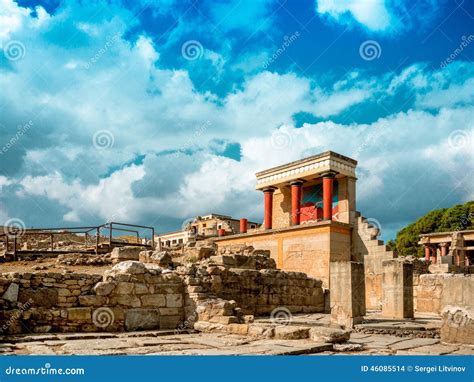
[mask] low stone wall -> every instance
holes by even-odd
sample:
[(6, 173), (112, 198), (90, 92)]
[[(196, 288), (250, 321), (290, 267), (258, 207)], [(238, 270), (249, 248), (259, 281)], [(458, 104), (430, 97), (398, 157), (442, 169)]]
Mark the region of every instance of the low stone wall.
[(416, 312), (441, 314), (445, 306), (459, 306), (469, 308), (474, 308), (474, 275), (452, 274), (424, 274), (419, 276), (418, 283), (416, 287)]
[(442, 319), (441, 335), (442, 342), (457, 343), (474, 344), (474, 275), (452, 274), (426, 274), (420, 276), (417, 291), (417, 309), (419, 312), (440, 314)]
[(299, 272), (287, 272), (275, 269), (275, 262), (265, 250), (253, 254), (248, 256), (238, 254), (213, 256), (197, 264), (178, 266), (176, 270), (166, 269), (158, 265), (164, 258), (162, 253), (141, 253), (142, 259), (154, 262), (146, 264), (136, 261), (121, 261), (102, 275), (45, 272), (0, 274), (0, 333), (124, 331), (155, 329), (191, 329), (195, 321), (204, 320), (225, 324), (240, 323), (252, 320), (254, 315), (268, 315), (278, 308), (291, 313), (324, 312), (324, 297), (322, 282)]
[[(203, 305), (209, 306), (209, 298), (216, 298), (221, 300), (230, 302), (222, 312), (220, 316), (216, 315), (215, 321), (231, 323), (242, 321), (242, 315), (269, 315), (277, 308), (283, 307), (292, 313), (308, 312), (324, 312), (324, 294), (321, 281), (308, 277), (305, 273), (283, 271), (274, 269), (247, 269), (249, 261), (244, 261), (237, 255), (224, 255), (222, 256), (212, 256), (205, 265), (196, 265), (185, 267), (179, 267), (177, 271), (184, 277), (187, 287), (186, 300), (187, 320), (208, 320), (204, 314), (198, 317), (194, 316), (198, 306)], [(229, 267), (223, 264), (241, 265), (242, 268)], [(265, 263), (263, 259), (255, 260), (257, 264)], [(273, 260), (268, 257), (267, 261), (274, 266)], [(237, 312), (233, 309), (238, 306)], [(265, 257), (270, 255), (261, 254)]]
[(104, 276), (83, 274), (42, 272), (38, 273), (9, 273), (0, 275), (0, 290), (2, 311), (0, 309), (0, 332), (5, 333), (118, 331), (148, 329), (175, 329), (183, 320), (184, 314), (183, 283), (180, 277), (172, 273), (163, 273), (160, 268), (147, 267), (143, 264), (136, 262), (122, 262), (109, 271), (105, 272)]

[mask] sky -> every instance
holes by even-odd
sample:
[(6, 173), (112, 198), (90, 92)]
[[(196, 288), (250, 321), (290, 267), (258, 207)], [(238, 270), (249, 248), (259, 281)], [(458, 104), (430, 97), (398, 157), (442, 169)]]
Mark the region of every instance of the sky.
[(382, 229), (382, 239), (392, 239), (398, 230), (431, 210), (474, 200), (474, 2), (466, 0), (208, 0), (192, 1), (162, 0), (26, 1), (0, 0), (0, 223), (35, 227), (91, 225), (113, 220), (155, 226), (158, 232), (180, 229), (189, 218), (214, 212), (263, 221), (263, 195), (255, 190), (255, 172), (330, 149), (358, 160), (357, 209)]

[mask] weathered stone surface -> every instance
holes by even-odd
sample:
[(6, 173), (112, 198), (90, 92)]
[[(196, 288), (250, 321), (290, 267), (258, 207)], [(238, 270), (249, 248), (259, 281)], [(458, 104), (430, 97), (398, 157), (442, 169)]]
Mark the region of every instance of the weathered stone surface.
[(144, 295), (140, 297), (141, 299), (142, 305), (147, 307), (151, 306), (156, 307), (165, 307), (166, 305), (166, 295), (162, 294), (155, 294), (151, 295)]
[(84, 306), (102, 306), (106, 304), (107, 300), (108, 299), (104, 296), (94, 295), (84, 295), (78, 297), (79, 301), (80, 304)]
[(110, 275), (119, 274), (133, 274), (131, 275), (139, 274), (143, 274), (147, 272), (147, 268), (144, 264), (137, 261), (123, 261), (113, 267), (109, 272)]
[(350, 339), (350, 331), (334, 328), (319, 326), (310, 329), (310, 338), (314, 341), (332, 343), (344, 343)]
[(115, 283), (111, 282), (99, 282), (93, 288), (96, 294), (102, 296), (106, 296), (111, 294), (115, 287)]
[(11, 283), (8, 288), (4, 293), (2, 296), (3, 299), (12, 302), (16, 302), (18, 299), (19, 289), (19, 285), (16, 283)]
[(112, 250), (111, 256), (111, 260), (114, 262), (120, 262), (129, 260), (133, 260), (138, 261), (139, 259), (139, 253), (140, 253), (142, 249), (138, 247), (128, 246), (124, 246), (126, 247), (117, 247)]
[(91, 308), (69, 308), (68, 311), (68, 320), (73, 321), (91, 321), (92, 318), (91, 313)]
[(277, 326), (274, 330), (274, 337), (277, 339), (291, 340), (309, 338), (310, 327), (286, 326)]
[(126, 330), (130, 331), (139, 330), (145, 330), (156, 329), (160, 327), (160, 315), (158, 309), (131, 309), (126, 311), (125, 316), (125, 326)]
[(412, 264), (397, 259), (383, 262), (383, 284), (382, 297), (383, 295), (382, 312), (383, 316), (391, 318), (413, 318), (414, 314), (413, 301), (413, 268)]
[(140, 262), (157, 264), (159, 266), (163, 268), (167, 268), (169, 267), (173, 264), (171, 254), (167, 251), (142, 251), (139, 256), (139, 260)]
[(469, 309), (456, 306), (448, 306), (442, 313), (442, 317), (441, 338), (443, 342), (450, 343), (461, 343), (474, 345), (474, 309)]

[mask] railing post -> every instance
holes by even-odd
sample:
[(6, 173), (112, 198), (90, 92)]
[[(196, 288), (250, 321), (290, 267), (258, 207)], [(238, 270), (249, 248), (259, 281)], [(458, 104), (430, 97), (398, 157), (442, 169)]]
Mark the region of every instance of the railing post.
[(14, 240), (14, 246), (13, 253), (14, 259), (16, 262), (17, 258), (17, 237), (15, 233)]
[(111, 249), (112, 245), (112, 222), (110, 222), (109, 225), (109, 249)]
[(96, 244), (95, 253), (98, 254), (99, 240), (99, 238), (100, 230), (98, 226), (96, 229)]
[(155, 249), (154, 234), (154, 229), (152, 226), (152, 239), (151, 237), (152, 243), (152, 247), (153, 251)]
[(54, 249), (54, 243), (53, 234), (51, 234), (50, 237), (51, 251), (55, 250)]

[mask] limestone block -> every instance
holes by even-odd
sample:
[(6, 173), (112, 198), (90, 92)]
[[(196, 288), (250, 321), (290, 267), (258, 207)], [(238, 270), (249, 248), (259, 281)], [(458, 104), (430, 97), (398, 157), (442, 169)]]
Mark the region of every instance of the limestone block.
[(156, 329), (160, 328), (160, 315), (158, 309), (130, 309), (125, 312), (125, 327), (127, 331), (143, 330), (147, 330)]
[(383, 262), (383, 288), (382, 315), (386, 317), (403, 319), (404, 318), (414, 318), (413, 299), (413, 265), (409, 263), (397, 260), (390, 260)]
[(460, 343), (474, 345), (474, 310), (456, 306), (446, 306), (442, 313), (441, 340), (447, 343)]
[[(144, 264), (137, 261), (123, 261), (114, 266), (109, 272), (109, 275), (124, 274), (133, 274), (131, 275), (143, 274), (147, 272), (147, 268)], [(122, 249), (120, 248), (116, 248), (113, 250), (118, 249)]]
[(291, 340), (304, 339), (309, 338), (309, 333), (310, 329), (309, 327), (289, 326), (276, 326), (274, 332), (274, 339)]
[(87, 322), (91, 321), (92, 318), (91, 313), (91, 308), (70, 308), (66, 311), (68, 311), (68, 320), (71, 321), (78, 321)]
[(183, 305), (183, 296), (180, 294), (170, 294), (166, 295), (166, 306), (169, 307), (182, 307)]
[(347, 342), (350, 337), (350, 331), (335, 328), (325, 327), (314, 327), (310, 329), (310, 338), (314, 341), (321, 342), (336, 343), (340, 343)]
[(345, 328), (350, 328), (355, 324), (361, 322), (365, 313), (365, 291), (364, 268), (364, 264), (355, 262), (339, 261), (330, 263), (330, 297), (331, 319), (331, 324), (341, 326)]
[(7, 289), (2, 296), (2, 299), (12, 302), (16, 302), (18, 300), (19, 288), (19, 284), (15, 283), (11, 283)]
[(111, 260), (116, 263), (129, 260), (133, 260), (138, 261), (139, 259), (139, 254), (142, 250), (141, 248), (137, 247), (130, 246), (126, 246), (124, 247), (117, 247), (112, 250), (111, 255)]
[(108, 299), (104, 296), (92, 295), (83, 295), (78, 297), (80, 305), (85, 306), (102, 306), (106, 304), (107, 300)]
[(159, 324), (160, 329), (175, 329), (179, 327), (182, 323), (183, 320), (180, 314), (176, 316), (160, 316)]
[(111, 282), (98, 282), (93, 288), (93, 289), (97, 295), (104, 296), (110, 295), (112, 291), (113, 291), (115, 287), (115, 283)]
[(116, 287), (114, 294), (119, 295), (128, 295), (133, 293), (134, 287), (134, 283), (128, 282), (119, 282)]
[(143, 295), (140, 297), (143, 306), (164, 307), (166, 306), (166, 296), (162, 294), (153, 294), (149, 295)]

